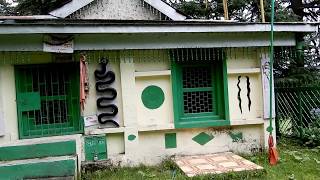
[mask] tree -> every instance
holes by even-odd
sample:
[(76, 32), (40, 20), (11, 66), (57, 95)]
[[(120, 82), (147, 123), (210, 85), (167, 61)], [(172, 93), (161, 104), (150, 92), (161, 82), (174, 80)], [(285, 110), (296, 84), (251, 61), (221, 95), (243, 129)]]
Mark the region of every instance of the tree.
[(14, 9), (10, 4), (5, 1), (7, 0), (0, 0), (0, 16), (14, 15)]
[[(222, 0), (195, 0), (191, 1), (185, 0), (174, 0), (176, 1), (168, 0), (172, 5), (181, 11), (190, 16), (195, 18), (206, 19), (214, 19), (216, 20), (223, 19), (223, 7)], [(228, 11), (230, 19), (235, 20), (242, 22), (257, 22), (261, 21), (260, 4), (260, 0), (228, 0)], [(283, 22), (292, 21), (298, 21), (299, 17), (293, 13), (292, 9), (288, 8), (286, 1), (276, 0), (275, 5), (276, 13), (277, 15), (275, 20)], [(265, 5), (266, 19), (269, 20), (271, 16), (271, 0), (265, 0)]]
[(59, 7), (60, 7), (69, 2), (73, 0), (17, 0), (18, 4), (15, 9), (16, 13), (20, 15), (46, 15), (51, 11)]

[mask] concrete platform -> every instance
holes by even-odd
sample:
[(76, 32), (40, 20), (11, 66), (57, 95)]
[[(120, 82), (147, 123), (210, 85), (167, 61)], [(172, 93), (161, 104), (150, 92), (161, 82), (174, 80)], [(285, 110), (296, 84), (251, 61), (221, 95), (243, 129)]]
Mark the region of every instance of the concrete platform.
[(185, 156), (175, 157), (174, 160), (175, 162), (180, 168), (188, 177), (192, 177), (197, 175), (210, 174), (218, 174), (231, 172), (246, 171), (254, 170), (263, 169), (262, 167), (233, 153), (231, 152), (223, 152), (225, 153), (209, 154), (205, 155)]

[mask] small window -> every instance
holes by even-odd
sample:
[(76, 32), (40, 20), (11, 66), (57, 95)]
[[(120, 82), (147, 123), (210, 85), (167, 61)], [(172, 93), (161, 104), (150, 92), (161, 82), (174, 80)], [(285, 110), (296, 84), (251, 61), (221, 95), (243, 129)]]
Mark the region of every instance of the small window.
[[(218, 59), (216, 56), (215, 60), (209, 61), (202, 61), (199, 57), (197, 61), (192, 61), (188, 56), (184, 56), (184, 61), (174, 61), (172, 64), (172, 77), (174, 101), (175, 127), (179, 128), (198, 127), (220, 126), (229, 125), (228, 110), (228, 104), (226, 77), (224, 59)], [(204, 58), (204, 55), (199, 56)]]
[(80, 116), (79, 93), (79, 69), (77, 64), (67, 63), (62, 64), (32, 65), (15, 67), (15, 73), (17, 97), (17, 103), (19, 126), (19, 132), (20, 138), (28, 138), (68, 134), (81, 133), (83, 128), (82, 122)]

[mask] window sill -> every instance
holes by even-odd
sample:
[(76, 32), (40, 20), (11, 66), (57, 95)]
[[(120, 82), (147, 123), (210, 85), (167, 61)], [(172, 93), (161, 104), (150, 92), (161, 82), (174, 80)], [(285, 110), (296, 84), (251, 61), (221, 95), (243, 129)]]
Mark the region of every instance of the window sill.
[(259, 73), (261, 72), (260, 68), (243, 68), (241, 69), (228, 69), (227, 72), (228, 70), (228, 74), (250, 74)]
[(257, 118), (255, 119), (239, 120), (231, 120), (230, 122), (232, 126), (241, 125), (251, 125), (264, 124), (264, 120), (261, 118)]
[(107, 134), (122, 133), (124, 132), (124, 127), (120, 127), (118, 128), (111, 128), (95, 129), (89, 130), (84, 133), (87, 135), (92, 135)]
[(164, 70), (162, 71), (153, 71), (139, 72), (135, 72), (135, 76), (136, 78), (143, 77), (159, 76), (170, 76), (171, 74), (171, 70)]
[(213, 127), (230, 126), (230, 121), (226, 120), (211, 120), (209, 121), (199, 121), (183, 122), (176, 122), (175, 124), (175, 128), (202, 128)]

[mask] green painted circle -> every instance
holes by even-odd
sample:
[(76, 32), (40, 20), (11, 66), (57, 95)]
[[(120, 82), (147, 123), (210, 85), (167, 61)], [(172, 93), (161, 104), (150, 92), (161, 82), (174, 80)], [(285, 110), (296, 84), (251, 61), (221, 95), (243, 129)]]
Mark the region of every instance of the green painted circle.
[(141, 97), (143, 103), (146, 108), (152, 109), (156, 109), (160, 107), (163, 104), (164, 100), (165, 99), (163, 90), (159, 87), (154, 85), (153, 85), (146, 87), (143, 91)]
[(132, 134), (128, 136), (128, 140), (131, 141), (135, 140), (136, 136)]

